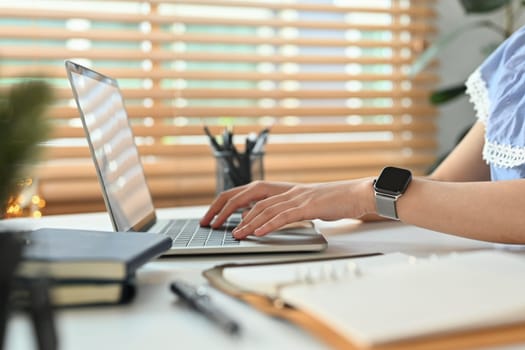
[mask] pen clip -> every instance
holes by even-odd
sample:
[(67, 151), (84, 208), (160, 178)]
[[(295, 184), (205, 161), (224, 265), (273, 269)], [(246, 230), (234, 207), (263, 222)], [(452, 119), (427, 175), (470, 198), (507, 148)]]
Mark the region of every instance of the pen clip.
[(266, 128), (259, 133), (252, 149), (252, 154), (255, 154), (262, 153), (268, 137), (269, 129)]

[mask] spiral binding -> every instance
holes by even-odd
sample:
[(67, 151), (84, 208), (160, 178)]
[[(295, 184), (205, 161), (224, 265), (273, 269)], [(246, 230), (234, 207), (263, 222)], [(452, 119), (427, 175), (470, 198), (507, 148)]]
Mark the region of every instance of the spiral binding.
[[(288, 306), (280, 296), (281, 290), (286, 287), (308, 284), (311, 285), (324, 282), (335, 282), (343, 280), (347, 280), (358, 279), (364, 276), (363, 269), (356, 261), (336, 261), (328, 261), (324, 263), (310, 266), (297, 266), (295, 269), (295, 278), (293, 281), (282, 283), (276, 286), (276, 291), (274, 295), (270, 296), (273, 302), (274, 306), (281, 308)], [(407, 265), (418, 265), (435, 262), (437, 260), (443, 258), (443, 256), (432, 254), (426, 257), (421, 257), (409, 256), (406, 262)], [(448, 257), (454, 257), (459, 255), (455, 252), (444, 254)]]

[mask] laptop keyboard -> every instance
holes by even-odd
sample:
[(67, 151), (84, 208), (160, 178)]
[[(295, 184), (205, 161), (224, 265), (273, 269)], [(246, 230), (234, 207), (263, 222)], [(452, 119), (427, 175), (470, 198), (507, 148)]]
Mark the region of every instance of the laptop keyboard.
[(193, 247), (216, 246), (232, 246), (239, 245), (240, 241), (233, 238), (232, 231), (235, 227), (236, 222), (228, 221), (218, 229), (213, 229), (209, 227), (201, 227), (199, 223), (199, 219), (182, 219), (178, 220), (170, 220), (166, 226), (162, 231), (162, 233), (166, 234), (172, 238), (173, 242), (172, 247)]

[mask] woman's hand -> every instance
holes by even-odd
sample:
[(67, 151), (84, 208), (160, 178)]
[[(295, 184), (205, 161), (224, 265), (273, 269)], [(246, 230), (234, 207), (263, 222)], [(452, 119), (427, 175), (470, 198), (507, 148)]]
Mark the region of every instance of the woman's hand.
[(203, 226), (211, 225), (212, 228), (217, 228), (223, 224), (229, 216), (239, 209), (248, 209), (254, 202), (283, 193), (291, 189), (296, 184), (288, 183), (266, 182), (256, 181), (247, 185), (236, 187), (221, 193), (218, 196), (213, 202), (207, 212), (199, 223)]
[(235, 238), (241, 239), (251, 234), (262, 236), (278, 229), (287, 224), (304, 220), (320, 219), (325, 220), (335, 220), (345, 218), (355, 218), (375, 212), (375, 203), (373, 197), (372, 178), (358, 180), (304, 185), (300, 184), (281, 183), (260, 181), (226, 191), (220, 194), (212, 204), (201, 221), (201, 225), (205, 226), (210, 225), (215, 228), (220, 226), (232, 213), (241, 208), (248, 208), (243, 216), (243, 220), (233, 232)]

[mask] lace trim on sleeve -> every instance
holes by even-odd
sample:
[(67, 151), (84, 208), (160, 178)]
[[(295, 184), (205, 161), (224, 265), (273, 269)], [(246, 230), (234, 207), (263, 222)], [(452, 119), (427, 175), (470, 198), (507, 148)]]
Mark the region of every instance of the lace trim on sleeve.
[(487, 86), (481, 75), (481, 71), (478, 69), (472, 73), (466, 82), (466, 92), (470, 98), (470, 102), (473, 103), (477, 118), (485, 124), (489, 114), (489, 99)]
[(502, 168), (512, 168), (520, 165), (525, 164), (525, 147), (516, 147), (508, 145), (499, 144), (495, 142), (491, 142), (486, 138), (483, 152), (483, 156), (484, 160), (488, 163), (496, 166)]

